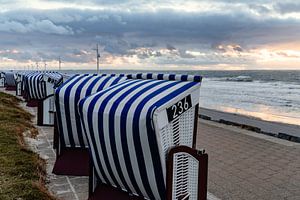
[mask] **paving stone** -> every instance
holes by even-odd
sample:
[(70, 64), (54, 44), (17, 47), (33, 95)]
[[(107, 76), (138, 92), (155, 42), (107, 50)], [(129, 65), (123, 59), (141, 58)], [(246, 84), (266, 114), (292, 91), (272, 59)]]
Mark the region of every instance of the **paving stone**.
[(298, 199), (293, 196), (299, 196), (298, 191), (300, 191), (300, 182), (298, 178), (299, 174), (298, 170), (300, 165), (299, 157), (300, 153), (300, 145), (295, 145), (289, 146), (265, 140), (240, 133), (237, 133), (227, 129), (222, 129), (201, 120), (198, 130), (197, 144), (199, 148), (204, 148), (209, 156), (209, 170), (208, 189), (221, 199), (267, 199)]
[(80, 199), (84, 200), (88, 199), (88, 190), (84, 191), (86, 192), (79, 192), (77, 193), (78, 199)]
[(57, 195), (57, 196), (59, 199), (68, 200), (73, 200), (78, 199), (73, 192), (67, 192), (69, 193), (65, 193)]

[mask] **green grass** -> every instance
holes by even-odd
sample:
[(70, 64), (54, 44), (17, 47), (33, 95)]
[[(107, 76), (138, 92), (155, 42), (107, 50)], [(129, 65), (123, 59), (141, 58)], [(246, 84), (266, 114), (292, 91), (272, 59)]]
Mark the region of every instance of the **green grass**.
[(37, 133), (35, 128), (31, 125), (31, 115), (18, 106), (19, 100), (13, 96), (5, 94), (0, 92), (0, 200), (11, 200), (16, 199), (20, 200), (53, 199), (47, 192), (44, 186), (45, 168), (45, 162), (36, 154), (26, 148), (23, 138), (22, 133), (27, 130), (30, 130), (33, 135)]

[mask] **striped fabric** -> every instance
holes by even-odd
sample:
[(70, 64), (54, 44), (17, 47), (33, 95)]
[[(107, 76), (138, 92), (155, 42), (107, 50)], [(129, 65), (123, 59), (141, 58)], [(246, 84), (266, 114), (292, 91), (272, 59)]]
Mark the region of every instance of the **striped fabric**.
[(46, 84), (44, 80), (44, 76), (52, 77), (51, 78), (54, 84), (54, 80), (58, 81), (57, 82), (61, 81), (62, 77), (62, 75), (57, 72), (45, 71), (47, 72), (41, 71), (35, 71), (27, 73), (24, 76), (24, 89), (27, 95), (30, 100), (32, 99), (41, 100), (46, 98), (54, 92), (50, 91), (47, 91)]
[(0, 72), (0, 87), (4, 87), (5, 81), (5, 73), (4, 72)]
[(44, 81), (43, 80), (43, 74), (35, 71), (36, 72), (32, 72), (25, 75), (24, 77), (25, 91), (29, 100), (36, 99), (41, 99), (45, 98), (46, 94), (46, 90)]
[(94, 93), (102, 90), (118, 83), (126, 80), (125, 76), (92, 75), (84, 74), (82, 75), (75, 75), (67, 80), (63, 85), (56, 89), (55, 94), (55, 102), (56, 106), (58, 127), (61, 147), (83, 148), (87, 147), (86, 137), (83, 136), (83, 132), (81, 124), (77, 107), (79, 100)]
[(45, 72), (44, 75), (44, 80), (54, 85), (52, 86), (55, 88), (56, 88), (62, 84), (63, 82), (63, 75), (57, 72)]
[(135, 74), (130, 74), (126, 76), (130, 79), (149, 79), (166, 80), (170, 80), (185, 81), (200, 82), (202, 81), (202, 77), (198, 75), (189, 75), (171, 74), (166, 74), (148, 73), (139, 73)]
[(29, 100), (29, 85), (27, 79), (27, 75), (33, 74), (37, 72), (35, 71), (26, 71), (22, 72), (18, 72), (18, 74), (16, 75), (21, 76), (21, 89), (23, 93), (24, 96), (23, 97), (28, 100)]
[(14, 76), (16, 85), (16, 94), (17, 96), (21, 96), (22, 92), (23, 73), (25, 72), (16, 72)]
[(63, 83), (67, 81), (69, 79), (75, 75), (73, 74), (65, 74), (67, 73), (63, 74)]
[[(157, 129), (159, 120), (155, 120), (158, 115), (168, 107), (185, 97), (193, 91), (199, 96), (200, 81), (176, 81), (131, 79), (94, 94), (81, 100), (78, 105), (83, 126), (86, 133), (93, 162), (94, 170), (98, 178), (102, 182), (148, 199), (165, 199), (166, 193), (166, 162), (165, 158), (166, 154), (163, 150), (163, 145)], [(139, 78), (138, 74), (132, 78)]]
[(17, 82), (21, 82), (22, 78), (24, 72), (16, 72), (14, 75), (15, 81)]

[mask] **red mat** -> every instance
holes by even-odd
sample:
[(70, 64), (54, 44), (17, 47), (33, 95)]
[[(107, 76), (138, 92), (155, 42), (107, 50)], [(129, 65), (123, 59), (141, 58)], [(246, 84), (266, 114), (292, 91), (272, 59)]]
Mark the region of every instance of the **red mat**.
[(54, 163), (53, 173), (58, 175), (62, 175), (83, 176), (88, 176), (89, 174), (89, 155), (88, 150), (80, 149), (68, 149), (63, 151), (61, 155), (57, 158), (55, 164)]
[(5, 90), (10, 91), (15, 91), (16, 89), (16, 87), (14, 86), (6, 86)]
[(143, 198), (130, 195), (128, 193), (118, 189), (102, 184), (98, 186), (94, 192), (89, 198), (88, 200), (143, 200)]
[(38, 105), (38, 101), (36, 100), (29, 100), (26, 105), (26, 106), (31, 107), (37, 107)]

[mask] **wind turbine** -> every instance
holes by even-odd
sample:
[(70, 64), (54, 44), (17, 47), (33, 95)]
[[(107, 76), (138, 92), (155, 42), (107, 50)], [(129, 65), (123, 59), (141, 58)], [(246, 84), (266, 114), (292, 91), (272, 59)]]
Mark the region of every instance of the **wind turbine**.
[(37, 60), (36, 64), (36, 68), (38, 72), (39, 66), (39, 62)]
[(96, 50), (97, 66), (97, 74), (99, 74), (99, 61), (100, 55), (98, 45), (97, 43), (96, 47), (97, 48), (92, 50)]
[(45, 60), (44, 62), (44, 70), (45, 72), (47, 68), (47, 64)]
[(61, 70), (61, 66), (62, 60), (61, 62), (61, 57), (59, 55), (58, 65), (59, 63), (59, 72)]

